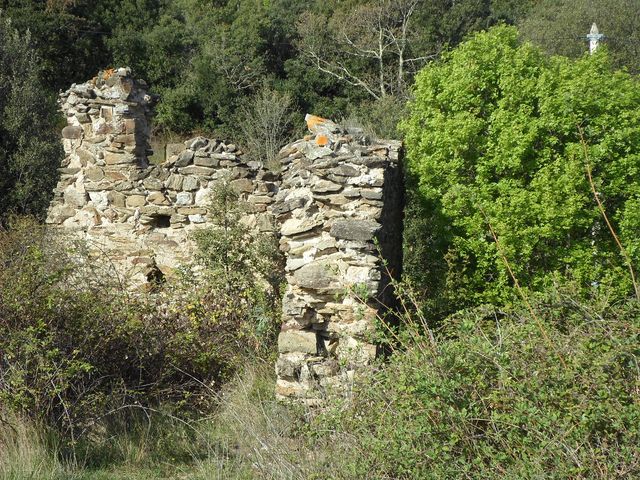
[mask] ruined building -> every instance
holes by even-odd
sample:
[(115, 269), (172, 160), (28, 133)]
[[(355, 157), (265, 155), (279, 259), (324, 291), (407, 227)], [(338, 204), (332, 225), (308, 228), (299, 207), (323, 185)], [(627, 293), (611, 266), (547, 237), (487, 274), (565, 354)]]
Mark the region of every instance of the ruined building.
[(278, 339), (277, 392), (279, 398), (315, 403), (327, 394), (346, 393), (357, 369), (370, 363), (377, 354), (372, 335), (378, 317), (394, 302), (389, 278), (401, 269), (401, 240), (403, 191), (399, 160), (402, 145), (394, 141), (371, 142), (362, 132), (345, 129), (323, 118), (307, 115), (310, 135), (283, 148), (278, 157), (282, 168), (276, 174), (257, 159), (249, 158), (231, 143), (199, 137), (167, 147), (167, 161), (160, 165), (148, 165), (151, 112), (154, 99), (146, 91), (146, 83), (131, 78), (128, 68), (102, 72), (89, 82), (73, 86), (59, 98), (68, 124), (62, 132), (65, 155), (47, 222), (85, 239), (94, 255), (106, 256), (122, 276), (139, 285), (161, 276), (171, 276), (176, 269), (192, 261), (195, 247), (189, 233), (208, 224), (208, 196), (216, 181), (229, 181), (251, 208), (244, 221), (252, 228), (277, 235), (286, 258), (287, 288), (283, 298), (282, 329)]

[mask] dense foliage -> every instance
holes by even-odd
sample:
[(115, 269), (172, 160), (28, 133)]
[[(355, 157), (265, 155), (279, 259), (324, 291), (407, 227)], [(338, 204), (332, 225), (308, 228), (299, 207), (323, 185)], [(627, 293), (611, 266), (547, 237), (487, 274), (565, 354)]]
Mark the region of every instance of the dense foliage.
[(133, 293), (111, 268), (108, 261), (88, 260), (82, 245), (58, 233), (49, 231), (29, 220), (14, 220), (8, 232), (0, 232), (0, 403), (64, 431), (66, 440), (84, 439), (113, 415), (163, 405), (172, 410), (204, 408), (217, 400), (210, 395), (202, 396), (202, 392), (213, 391), (249, 357), (267, 356), (271, 351), (276, 306), (253, 296), (259, 289), (246, 290), (246, 283), (228, 282), (224, 288), (204, 282), (197, 283), (185, 278), (181, 284), (167, 283), (151, 296)]
[[(407, 0), (372, 0), (357, 2), (340, 0), (303, 2), (288, 0), (141, 0), (51, 0), (40, 2), (25, 0), (3, 0), (0, 5), (22, 33), (29, 29), (43, 61), (42, 67), (52, 92), (93, 77), (100, 68), (128, 65), (161, 96), (156, 126), (165, 130), (184, 132), (219, 129), (233, 132), (236, 128), (234, 115), (244, 99), (266, 85), (289, 95), (301, 111), (332, 117), (345, 116), (360, 103), (376, 101), (363, 87), (383, 73), (385, 82), (379, 94), (403, 95), (415, 72), (425, 61), (448, 45), (459, 43), (467, 32), (485, 28), (499, 21), (515, 22), (528, 10), (532, 0), (464, 0), (459, 2)], [(381, 60), (354, 56), (341, 34), (344, 26), (350, 27), (348, 39), (364, 52), (376, 45), (376, 28), (386, 32)], [(330, 66), (320, 70), (313, 54), (318, 54)], [(376, 26), (376, 15), (385, 17), (385, 25)], [(335, 73), (341, 66), (349, 73), (346, 77)], [(391, 66), (404, 66), (401, 72)], [(367, 80), (354, 83), (354, 78)]]
[[(414, 277), (429, 285), (431, 297), (438, 297), (448, 309), (485, 301), (503, 303), (513, 298), (514, 276), (524, 288), (538, 289), (559, 274), (572, 277), (586, 290), (614, 286), (620, 297), (632, 292), (628, 260), (636, 267), (640, 265), (638, 212), (640, 156), (640, 91), (637, 80), (625, 73), (613, 70), (605, 53), (572, 61), (562, 57), (547, 57), (532, 44), (519, 44), (515, 28), (498, 27), (476, 36), (418, 75), (409, 119), (404, 126), (409, 168), (416, 186), (414, 207), (419, 214), (416, 224), (408, 223), (409, 231), (424, 221), (429, 235), (408, 266)], [(622, 255), (597, 205), (587, 173), (592, 170), (594, 188), (630, 257)]]
[(40, 59), (35, 50), (29, 34), (21, 34), (16, 31), (10, 20), (0, 12), (0, 226), (9, 212), (42, 216), (46, 210), (51, 191), (55, 185), (57, 177), (56, 172), (62, 158), (62, 150), (57, 132), (54, 128), (57, 119), (53, 98), (44, 88), (41, 75)]
[[(638, 86), (638, 18), (636, 1), (548, 0), (312, 0), (0, 0), (0, 475), (15, 478), (195, 478), (639, 478), (640, 303), (629, 298), (640, 261), (640, 90)], [(170, 136), (195, 132), (224, 134), (252, 156), (269, 161), (302, 123), (295, 118), (306, 111), (359, 124), (375, 135), (406, 135), (409, 204), (405, 213), (404, 268), (408, 282), (422, 291), (416, 297), (404, 284), (396, 286), (406, 309), (398, 325), (382, 327), (380, 338), (394, 355), (356, 381), (348, 404), (336, 399), (315, 417), (274, 401), (273, 356), (278, 327), (282, 261), (277, 250), (269, 224), (250, 225), (237, 194), (224, 179), (213, 187), (210, 227), (196, 231), (196, 261), (176, 279), (159, 278), (151, 293), (133, 292), (106, 259), (89, 258), (81, 242), (10, 213), (44, 214), (61, 156), (54, 96), (59, 89), (94, 76), (99, 68), (127, 64), (163, 98), (156, 110), (155, 131)], [(224, 383), (249, 364), (248, 373), (264, 358), (269, 370), (225, 393)], [(587, 58), (585, 34), (594, 20), (608, 37), (599, 54)], [(61, 442), (53, 449), (40, 428)], [(110, 470), (114, 462), (126, 464), (121, 474)]]
[(605, 2), (594, 0), (541, 0), (536, 3), (527, 16), (523, 18), (519, 25), (523, 37), (543, 47), (548, 53), (564, 55), (575, 58), (583, 55), (586, 47), (586, 33), (593, 22), (597, 23), (600, 32), (606, 36), (601, 40), (610, 53), (614, 65), (620, 68), (627, 67), (632, 73), (640, 72), (640, 18), (637, 14), (639, 4), (634, 0), (609, 0)]
[(386, 366), (360, 385), (351, 404), (319, 417), (316, 439), (336, 446), (331, 478), (533, 479), (538, 478), (586, 479), (635, 478), (640, 474), (640, 407), (638, 403), (638, 340), (640, 333), (640, 305), (634, 301), (613, 306), (603, 297), (580, 302), (573, 291), (552, 289), (532, 302), (535, 313), (519, 307), (507, 314), (490, 306), (459, 313), (445, 321), (433, 340), (416, 334), (418, 324)]

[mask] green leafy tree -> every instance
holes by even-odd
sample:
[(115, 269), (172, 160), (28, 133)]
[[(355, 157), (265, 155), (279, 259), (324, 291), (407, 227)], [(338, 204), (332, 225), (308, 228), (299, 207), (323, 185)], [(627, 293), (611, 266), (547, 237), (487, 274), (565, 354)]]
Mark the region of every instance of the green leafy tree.
[(428, 62), (438, 58), (441, 53), (461, 42), (467, 34), (501, 22), (516, 22), (532, 5), (532, 0), (463, 0), (456, 2), (441, 0), (426, 2), (414, 0), (387, 0), (349, 1), (336, 0), (315, 3), (301, 14), (298, 24), (298, 37), (296, 43), (299, 50), (297, 62), (315, 70), (341, 88), (350, 102), (340, 113), (355, 118), (365, 127), (373, 126), (377, 136), (397, 136), (396, 125), (404, 113), (401, 108), (409, 96), (409, 88), (418, 70)]
[(30, 31), (31, 45), (38, 53), (43, 74), (43, 85), (54, 93), (61, 89), (66, 89), (72, 82), (81, 82), (95, 75), (97, 71), (110, 63), (110, 54), (104, 43), (104, 38), (108, 32), (98, 11), (99, 7), (106, 3), (125, 3), (89, 0), (52, 0), (42, 1), (20, 0), (0, 0), (0, 7), (12, 21), (13, 27), (22, 34)]
[(13, 27), (10, 20), (0, 12), (0, 221), (10, 213), (29, 214), (42, 216), (46, 210), (53, 188), (57, 181), (57, 171), (62, 155), (58, 134), (55, 128), (56, 118), (55, 103), (44, 87), (41, 79), (42, 69), (40, 60), (33, 47), (29, 33), (21, 35)]
[[(574, 61), (561, 57), (546, 57), (541, 50), (529, 44), (520, 45), (516, 28), (501, 26), (475, 36), (418, 75), (409, 119), (405, 123), (408, 167), (415, 183), (413, 209), (429, 216), (420, 233), (410, 219), (407, 240), (408, 271), (428, 290), (427, 295), (444, 310), (487, 301), (505, 303), (514, 297), (514, 275), (524, 288), (537, 289), (557, 276), (570, 275), (587, 290), (612, 285), (621, 296), (630, 290), (628, 255), (634, 268), (640, 259), (638, 210), (640, 185), (640, 92), (637, 81), (626, 73), (612, 70), (606, 52)], [(614, 229), (618, 231), (628, 256), (622, 256), (597, 206), (587, 175), (587, 166), (593, 173), (594, 186)]]

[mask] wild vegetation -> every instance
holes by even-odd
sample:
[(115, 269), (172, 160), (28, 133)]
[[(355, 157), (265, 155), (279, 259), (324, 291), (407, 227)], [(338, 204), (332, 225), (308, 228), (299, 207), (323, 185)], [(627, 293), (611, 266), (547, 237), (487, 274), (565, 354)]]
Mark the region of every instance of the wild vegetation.
[[(408, 120), (403, 125), (408, 153), (408, 169), (414, 177), (424, 219), (428, 217), (432, 242), (428, 249), (429, 260), (419, 256), (410, 258), (413, 278), (420, 276), (429, 298), (452, 302), (452, 306), (438, 305), (448, 311), (482, 302), (503, 304), (518, 296), (514, 291), (513, 275), (528, 290), (538, 290), (559, 274), (571, 277), (587, 291), (613, 285), (621, 298), (633, 291), (633, 278), (628, 273), (630, 264), (637, 265), (638, 223), (637, 202), (639, 158), (635, 151), (640, 128), (638, 80), (624, 72), (613, 72), (607, 55), (588, 56), (573, 62), (565, 57), (547, 57), (531, 44), (519, 45), (517, 30), (501, 26), (473, 38), (418, 75)], [(617, 235), (626, 249), (622, 254), (606, 223), (607, 216), (616, 221)], [(606, 216), (600, 211), (591, 186), (606, 208)], [(510, 268), (502, 261), (504, 256), (512, 263)]]
[[(504, 478), (631, 479), (640, 477), (640, 319), (637, 271), (640, 263), (640, 100), (637, 77), (638, 17), (634, 1), (435, 1), (401, 0), (298, 2), (286, 0), (0, 1), (0, 477), (9, 479), (312, 478)], [(160, 95), (155, 130), (168, 134), (217, 133), (244, 141), (246, 151), (267, 161), (295, 132), (305, 111), (360, 124), (375, 135), (400, 135), (405, 139), (408, 201), (405, 217), (404, 278), (396, 287), (403, 309), (397, 326), (380, 323), (379, 337), (391, 354), (359, 379), (349, 400), (334, 399), (321, 411), (277, 403), (274, 398), (274, 343), (279, 321), (280, 257), (270, 239), (253, 235), (239, 222), (244, 210), (224, 181), (213, 194), (213, 227), (197, 234), (199, 285), (189, 269), (170, 284), (157, 283), (152, 295), (132, 294), (105, 259), (88, 261), (86, 246), (40, 225), (61, 158), (54, 92), (93, 76), (100, 67), (128, 64)], [(594, 20), (608, 37), (597, 55), (586, 56), (585, 34)]]

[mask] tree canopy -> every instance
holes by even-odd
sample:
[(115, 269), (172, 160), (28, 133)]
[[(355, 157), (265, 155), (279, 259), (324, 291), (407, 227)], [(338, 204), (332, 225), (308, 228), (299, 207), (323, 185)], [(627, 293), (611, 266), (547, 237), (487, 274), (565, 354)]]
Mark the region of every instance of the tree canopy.
[(605, 2), (597, 0), (540, 0), (527, 16), (520, 19), (520, 27), (523, 37), (539, 45), (548, 53), (564, 55), (575, 58), (584, 54), (587, 42), (585, 37), (594, 21), (605, 36), (603, 42), (610, 54), (613, 64), (617, 67), (627, 67), (631, 72), (638, 73), (640, 69), (640, 12), (637, 0), (609, 0)]
[(404, 125), (410, 173), (414, 176), (432, 246), (414, 268), (429, 266), (421, 274), (433, 289), (457, 306), (487, 301), (504, 302), (514, 297), (514, 277), (525, 288), (536, 289), (557, 276), (569, 275), (585, 289), (614, 286), (619, 294), (627, 294), (630, 288), (627, 259), (620, 252), (597, 205), (588, 177), (591, 171), (593, 185), (634, 266), (639, 265), (640, 155), (640, 92), (638, 81), (627, 73), (613, 70), (606, 51), (574, 61), (561, 57), (549, 57), (529, 43), (519, 44), (516, 28), (501, 26), (477, 35), (420, 72), (416, 81), (414, 101), (410, 105), (410, 118)]
[[(457, 2), (446, 0), (369, 0), (362, 2), (340, 0), (301, 2), (290, 0), (50, 0), (43, 2), (24, 0), (0, 0), (0, 5), (20, 32), (30, 30), (34, 46), (43, 59), (43, 66), (49, 89), (54, 92), (93, 77), (100, 68), (128, 65), (161, 96), (155, 124), (159, 129), (182, 133), (222, 130), (228, 134), (235, 129), (237, 111), (245, 99), (266, 87), (289, 95), (300, 110), (334, 118), (356, 114), (361, 117), (378, 98), (390, 95), (403, 101), (416, 71), (427, 61), (451, 45), (459, 43), (466, 34), (502, 21), (515, 22), (528, 10), (531, 0), (464, 0)], [(376, 47), (378, 33), (382, 33), (382, 43)], [(389, 100), (384, 100), (381, 109), (386, 111)]]
[(41, 78), (42, 70), (41, 61), (34, 49), (30, 35), (17, 33), (10, 20), (0, 12), (0, 223), (9, 213), (28, 214), (42, 216), (46, 210), (51, 192), (57, 180), (56, 172), (62, 158), (62, 153), (58, 133), (52, 128), (56, 121), (55, 104), (51, 95), (45, 91)]

